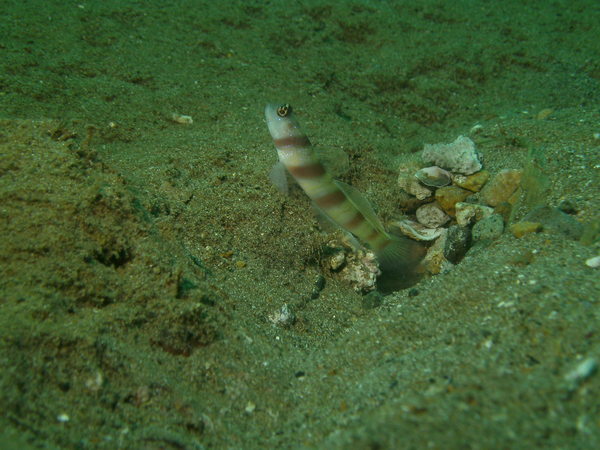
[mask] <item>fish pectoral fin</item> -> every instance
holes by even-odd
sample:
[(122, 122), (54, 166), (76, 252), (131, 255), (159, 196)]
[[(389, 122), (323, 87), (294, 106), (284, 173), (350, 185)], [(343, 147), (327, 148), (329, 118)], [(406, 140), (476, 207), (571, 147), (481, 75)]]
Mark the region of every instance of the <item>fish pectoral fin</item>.
[(271, 169), (269, 173), (269, 179), (279, 192), (287, 196), (289, 193), (289, 185), (288, 180), (287, 171), (283, 163), (277, 161)]
[(388, 235), (383, 225), (375, 213), (371, 204), (362, 193), (350, 185), (334, 179), (334, 182), (339, 189), (344, 193), (346, 197), (354, 206), (359, 211), (360, 211), (370, 225), (377, 230), (386, 235)]

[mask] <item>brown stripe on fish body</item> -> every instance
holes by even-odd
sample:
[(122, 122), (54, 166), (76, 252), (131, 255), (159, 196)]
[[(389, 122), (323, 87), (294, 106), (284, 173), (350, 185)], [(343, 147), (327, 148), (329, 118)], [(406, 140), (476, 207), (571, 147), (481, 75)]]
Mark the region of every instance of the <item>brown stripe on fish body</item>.
[(300, 178), (305, 179), (313, 179), (321, 177), (325, 175), (326, 171), (322, 164), (315, 162), (311, 162), (305, 165), (291, 166), (286, 166), (290, 174), (296, 179)]
[(379, 243), (382, 239), (387, 241), (387, 236), (383, 235), (380, 231), (374, 228), (366, 219), (360, 211), (357, 211), (355, 215), (351, 220), (344, 223), (343, 226), (362, 241), (368, 244), (370, 248), (376, 247), (380, 245)]
[(355, 210), (354, 206), (352, 206), (355, 212), (348, 220), (339, 222), (344, 227), (375, 252), (381, 251), (390, 241), (389, 236), (384, 232), (378, 229), (374, 228), (372, 224), (366, 219), (360, 211)]
[(381, 233), (379, 230), (373, 228), (370, 234), (365, 237), (365, 240), (370, 242), (374, 242), (380, 237)]
[(305, 191), (310, 198), (314, 201), (323, 196), (339, 190), (326, 170), (316, 156), (311, 147), (307, 148), (298, 148), (293, 151), (286, 152), (281, 150), (278, 151), (280, 159), (288, 171)]
[(364, 216), (360, 211), (356, 211), (353, 217), (348, 221), (342, 224), (343, 226), (352, 232), (355, 230), (366, 221), (366, 220)]
[(322, 208), (327, 215), (340, 226), (353, 234), (358, 238), (362, 239), (366, 236), (370, 235), (372, 227), (364, 217), (357, 209), (354, 204), (347, 199), (336, 205), (326, 208)]
[(319, 207), (326, 210), (341, 204), (346, 201), (346, 197), (344, 193), (336, 187), (336, 190), (318, 197), (314, 197), (312, 198)]
[(359, 225), (350, 231), (361, 240), (367, 243), (372, 250), (377, 251), (383, 242), (389, 241), (389, 237), (381, 231), (375, 228), (365, 219)]
[(389, 237), (384, 233), (376, 229), (367, 221), (362, 213), (347, 199), (345, 194), (333, 183), (330, 185), (336, 189), (321, 196), (310, 196), (319, 207), (337, 223), (352, 233), (357, 237), (368, 244), (372, 249), (376, 250), (389, 240)]
[[(294, 178), (309, 197), (312, 200), (318, 204), (318, 200), (324, 197), (326, 198), (322, 201), (336, 202), (333, 200), (339, 196), (337, 195), (332, 195), (339, 190), (329, 174), (325, 173), (323, 176), (315, 178)], [(330, 195), (332, 197), (325, 197)]]

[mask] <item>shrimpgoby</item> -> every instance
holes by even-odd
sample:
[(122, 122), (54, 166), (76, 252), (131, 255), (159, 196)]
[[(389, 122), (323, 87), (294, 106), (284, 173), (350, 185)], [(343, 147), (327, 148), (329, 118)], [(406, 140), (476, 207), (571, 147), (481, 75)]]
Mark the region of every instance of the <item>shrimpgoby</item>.
[(268, 127), (278, 154), (279, 160), (316, 206), (333, 222), (353, 235), (376, 254), (383, 275), (400, 276), (412, 276), (424, 249), (419, 244), (405, 237), (390, 235), (375, 214), (367, 200), (354, 187), (334, 179), (321, 162), (312, 147), (308, 138), (303, 132), (289, 104), (268, 104), (264, 110)]

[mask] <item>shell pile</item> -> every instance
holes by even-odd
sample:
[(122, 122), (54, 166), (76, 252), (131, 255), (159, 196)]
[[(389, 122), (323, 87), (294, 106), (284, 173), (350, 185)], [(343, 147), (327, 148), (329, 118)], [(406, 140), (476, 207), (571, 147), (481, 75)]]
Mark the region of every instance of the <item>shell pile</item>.
[[(415, 212), (413, 219), (405, 219), (391, 224), (404, 234), (416, 240), (433, 242), (424, 261), (425, 268), (431, 273), (438, 273), (451, 268), (453, 264), (444, 257), (444, 248), (465, 247), (465, 253), (468, 248), (464, 243), (446, 242), (456, 236), (465, 237), (470, 241), (470, 227), (495, 215), (494, 205), (480, 192), (488, 180), (489, 174), (486, 170), (482, 170), (483, 166), (473, 140), (464, 136), (459, 136), (453, 143), (426, 144), (420, 155), (425, 167), (409, 165), (400, 168), (398, 185), (404, 192), (401, 203), (406, 210)], [(449, 227), (460, 227), (461, 232), (447, 233)], [(512, 195), (518, 186), (518, 180), (510, 189)], [(458, 259), (452, 256), (454, 262)]]

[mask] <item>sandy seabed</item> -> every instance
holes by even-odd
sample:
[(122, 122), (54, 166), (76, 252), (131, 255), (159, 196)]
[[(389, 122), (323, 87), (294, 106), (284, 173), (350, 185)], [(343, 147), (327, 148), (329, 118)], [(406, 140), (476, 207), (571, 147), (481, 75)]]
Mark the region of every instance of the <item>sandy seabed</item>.
[[(600, 202), (600, 8), (595, 1), (533, 3), (464, 1), (327, 2), (312, 0), (299, 2), (276, 1), (100, 3), (2, 2), (0, 30), (0, 226), (0, 423), (2, 448), (125, 448), (130, 449), (257, 448), (600, 448), (599, 271), (584, 263), (599, 254)], [(294, 187), (286, 198), (270, 185), (267, 174), (276, 157), (262, 114), (266, 101), (292, 102), (314, 145), (346, 152), (351, 166), (341, 177), (371, 199), (384, 222), (400, 218), (398, 168), (415, 160), (424, 143), (448, 142), (471, 133), (489, 173), (535, 166), (545, 185), (544, 195), (521, 207), (572, 205), (571, 217), (585, 228), (582, 240), (551, 229), (517, 238), (507, 231), (496, 240), (472, 247), (464, 259), (447, 273), (425, 278), (411, 288), (386, 295), (376, 308), (342, 281), (323, 272), (319, 258), (329, 235), (320, 228), (302, 191)], [(296, 321), (282, 328), (268, 319), (285, 304), (293, 311)], [(194, 121), (173, 120), (188, 114)]]

